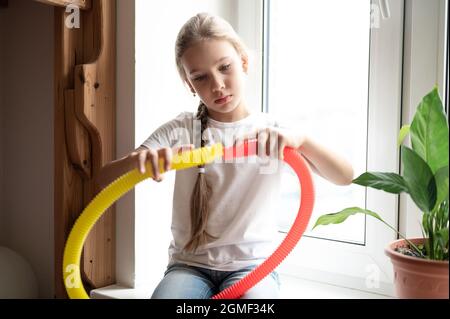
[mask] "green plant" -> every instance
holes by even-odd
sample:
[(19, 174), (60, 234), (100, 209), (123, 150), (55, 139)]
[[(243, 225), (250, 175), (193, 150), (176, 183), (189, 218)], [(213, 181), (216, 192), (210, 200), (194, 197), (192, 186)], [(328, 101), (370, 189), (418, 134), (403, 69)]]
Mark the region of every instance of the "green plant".
[[(357, 207), (350, 207), (336, 213), (322, 215), (317, 220), (313, 228), (322, 225), (342, 223), (350, 216), (358, 213), (362, 213), (376, 218), (398, 233), (401, 237), (407, 241), (413, 252), (420, 257), (436, 260), (448, 260), (449, 228), (449, 155), (449, 128), (437, 87), (436, 87), (424, 97), (418, 107), (411, 125), (406, 125), (401, 128), (398, 139), (398, 144), (401, 148), (402, 174), (379, 172), (366, 172), (354, 179), (352, 183), (373, 188), (395, 194), (407, 193), (422, 212), (422, 232), (425, 239), (424, 247), (416, 246), (394, 228), (388, 224), (375, 212)], [(402, 144), (407, 134), (410, 134), (412, 149)]]

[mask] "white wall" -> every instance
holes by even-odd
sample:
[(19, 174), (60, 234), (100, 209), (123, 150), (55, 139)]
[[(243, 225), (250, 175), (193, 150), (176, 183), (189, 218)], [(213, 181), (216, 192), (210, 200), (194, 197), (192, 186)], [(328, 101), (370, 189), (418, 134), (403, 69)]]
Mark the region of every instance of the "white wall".
[[(116, 86), (116, 108), (117, 112), (116, 117), (116, 158), (120, 158), (128, 154), (135, 146), (135, 141), (134, 137), (135, 133), (135, 37), (133, 36), (135, 31), (135, 0), (130, 0), (124, 1), (116, 0), (117, 10), (117, 58), (116, 65), (117, 69)], [(135, 258), (135, 241), (133, 236), (135, 227), (134, 208), (134, 190), (132, 190), (122, 197), (116, 204), (116, 279), (119, 284), (126, 286), (134, 286)]]
[(0, 243), (16, 251), (29, 261), (38, 279), (40, 297), (52, 298), (54, 294), (53, 195), (53, 126), (54, 114), (53, 73), (54, 65), (53, 8), (30, 0), (15, 0), (9, 2), (8, 8), (0, 9), (0, 46), (1, 50), (0, 63), (0, 124), (0, 154), (4, 155), (0, 163), (0, 170), (4, 172), (0, 179), (0, 192), (3, 196), (0, 206)]

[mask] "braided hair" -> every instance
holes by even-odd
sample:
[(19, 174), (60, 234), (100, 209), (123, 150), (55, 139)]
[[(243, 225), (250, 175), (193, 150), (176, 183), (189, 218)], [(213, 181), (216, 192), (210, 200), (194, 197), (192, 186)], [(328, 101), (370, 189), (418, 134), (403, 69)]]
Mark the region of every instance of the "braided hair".
[[(216, 239), (216, 237), (211, 236), (206, 230), (207, 223), (209, 212), (209, 208), (208, 204), (212, 191), (211, 187), (208, 183), (205, 174), (199, 171), (198, 173), (196, 182), (191, 197), (191, 237), (184, 249), (188, 251), (195, 251), (197, 247), (208, 242), (208, 240)], [(200, 136), (203, 136), (203, 133), (207, 126), (208, 116), (208, 110), (205, 104), (201, 101), (198, 107), (196, 117), (201, 123), (201, 131)], [(201, 147), (204, 147), (205, 141), (201, 137)], [(198, 168), (204, 168), (204, 165), (199, 165)]]

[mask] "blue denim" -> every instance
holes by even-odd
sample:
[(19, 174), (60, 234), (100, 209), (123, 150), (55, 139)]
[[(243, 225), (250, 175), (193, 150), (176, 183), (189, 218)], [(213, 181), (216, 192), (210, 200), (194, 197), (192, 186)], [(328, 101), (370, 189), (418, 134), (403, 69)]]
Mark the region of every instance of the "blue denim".
[[(164, 277), (158, 285), (152, 295), (151, 299), (208, 299), (238, 281), (250, 272), (255, 266), (246, 267), (237, 271), (220, 271), (178, 263), (168, 267), (164, 274)], [(243, 299), (275, 299), (279, 298), (279, 293), (280, 283), (278, 274), (274, 271), (253, 287), (242, 296)]]

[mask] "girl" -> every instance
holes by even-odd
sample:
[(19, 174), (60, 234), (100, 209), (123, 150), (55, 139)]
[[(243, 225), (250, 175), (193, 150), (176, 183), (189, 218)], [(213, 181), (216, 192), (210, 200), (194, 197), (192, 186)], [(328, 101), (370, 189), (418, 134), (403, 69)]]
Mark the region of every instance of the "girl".
[[(136, 166), (144, 174), (147, 160), (152, 166), (154, 180), (160, 182), (163, 178), (156, 168), (161, 157), (166, 170), (170, 169), (173, 153), (195, 147), (201, 147), (221, 142), (226, 147), (252, 137), (258, 139), (258, 160), (247, 159), (247, 163), (238, 162), (214, 163), (176, 172), (172, 218), (172, 228), (173, 239), (169, 248), (169, 262), (163, 278), (153, 293), (152, 298), (209, 298), (236, 282), (265, 260), (275, 250), (274, 237), (277, 231), (274, 217), (273, 196), (279, 187), (280, 177), (278, 167), (262, 167), (260, 160), (265, 158), (282, 159), (283, 149), (287, 146), (297, 149), (309, 162), (313, 171), (336, 184), (343, 185), (350, 184), (353, 178), (352, 167), (342, 158), (319, 145), (308, 137), (282, 127), (266, 113), (250, 113), (244, 94), (245, 79), (248, 68), (248, 55), (244, 45), (229, 23), (219, 17), (201, 12), (188, 20), (179, 32), (175, 47), (176, 64), (181, 78), (195, 96), (199, 95), (200, 101), (196, 114), (185, 112), (161, 126), (137, 149), (126, 157), (108, 164), (104, 170), (105, 184), (117, 176)], [(245, 294), (242, 298), (277, 298), (279, 294), (279, 284), (277, 272), (273, 272)]]

